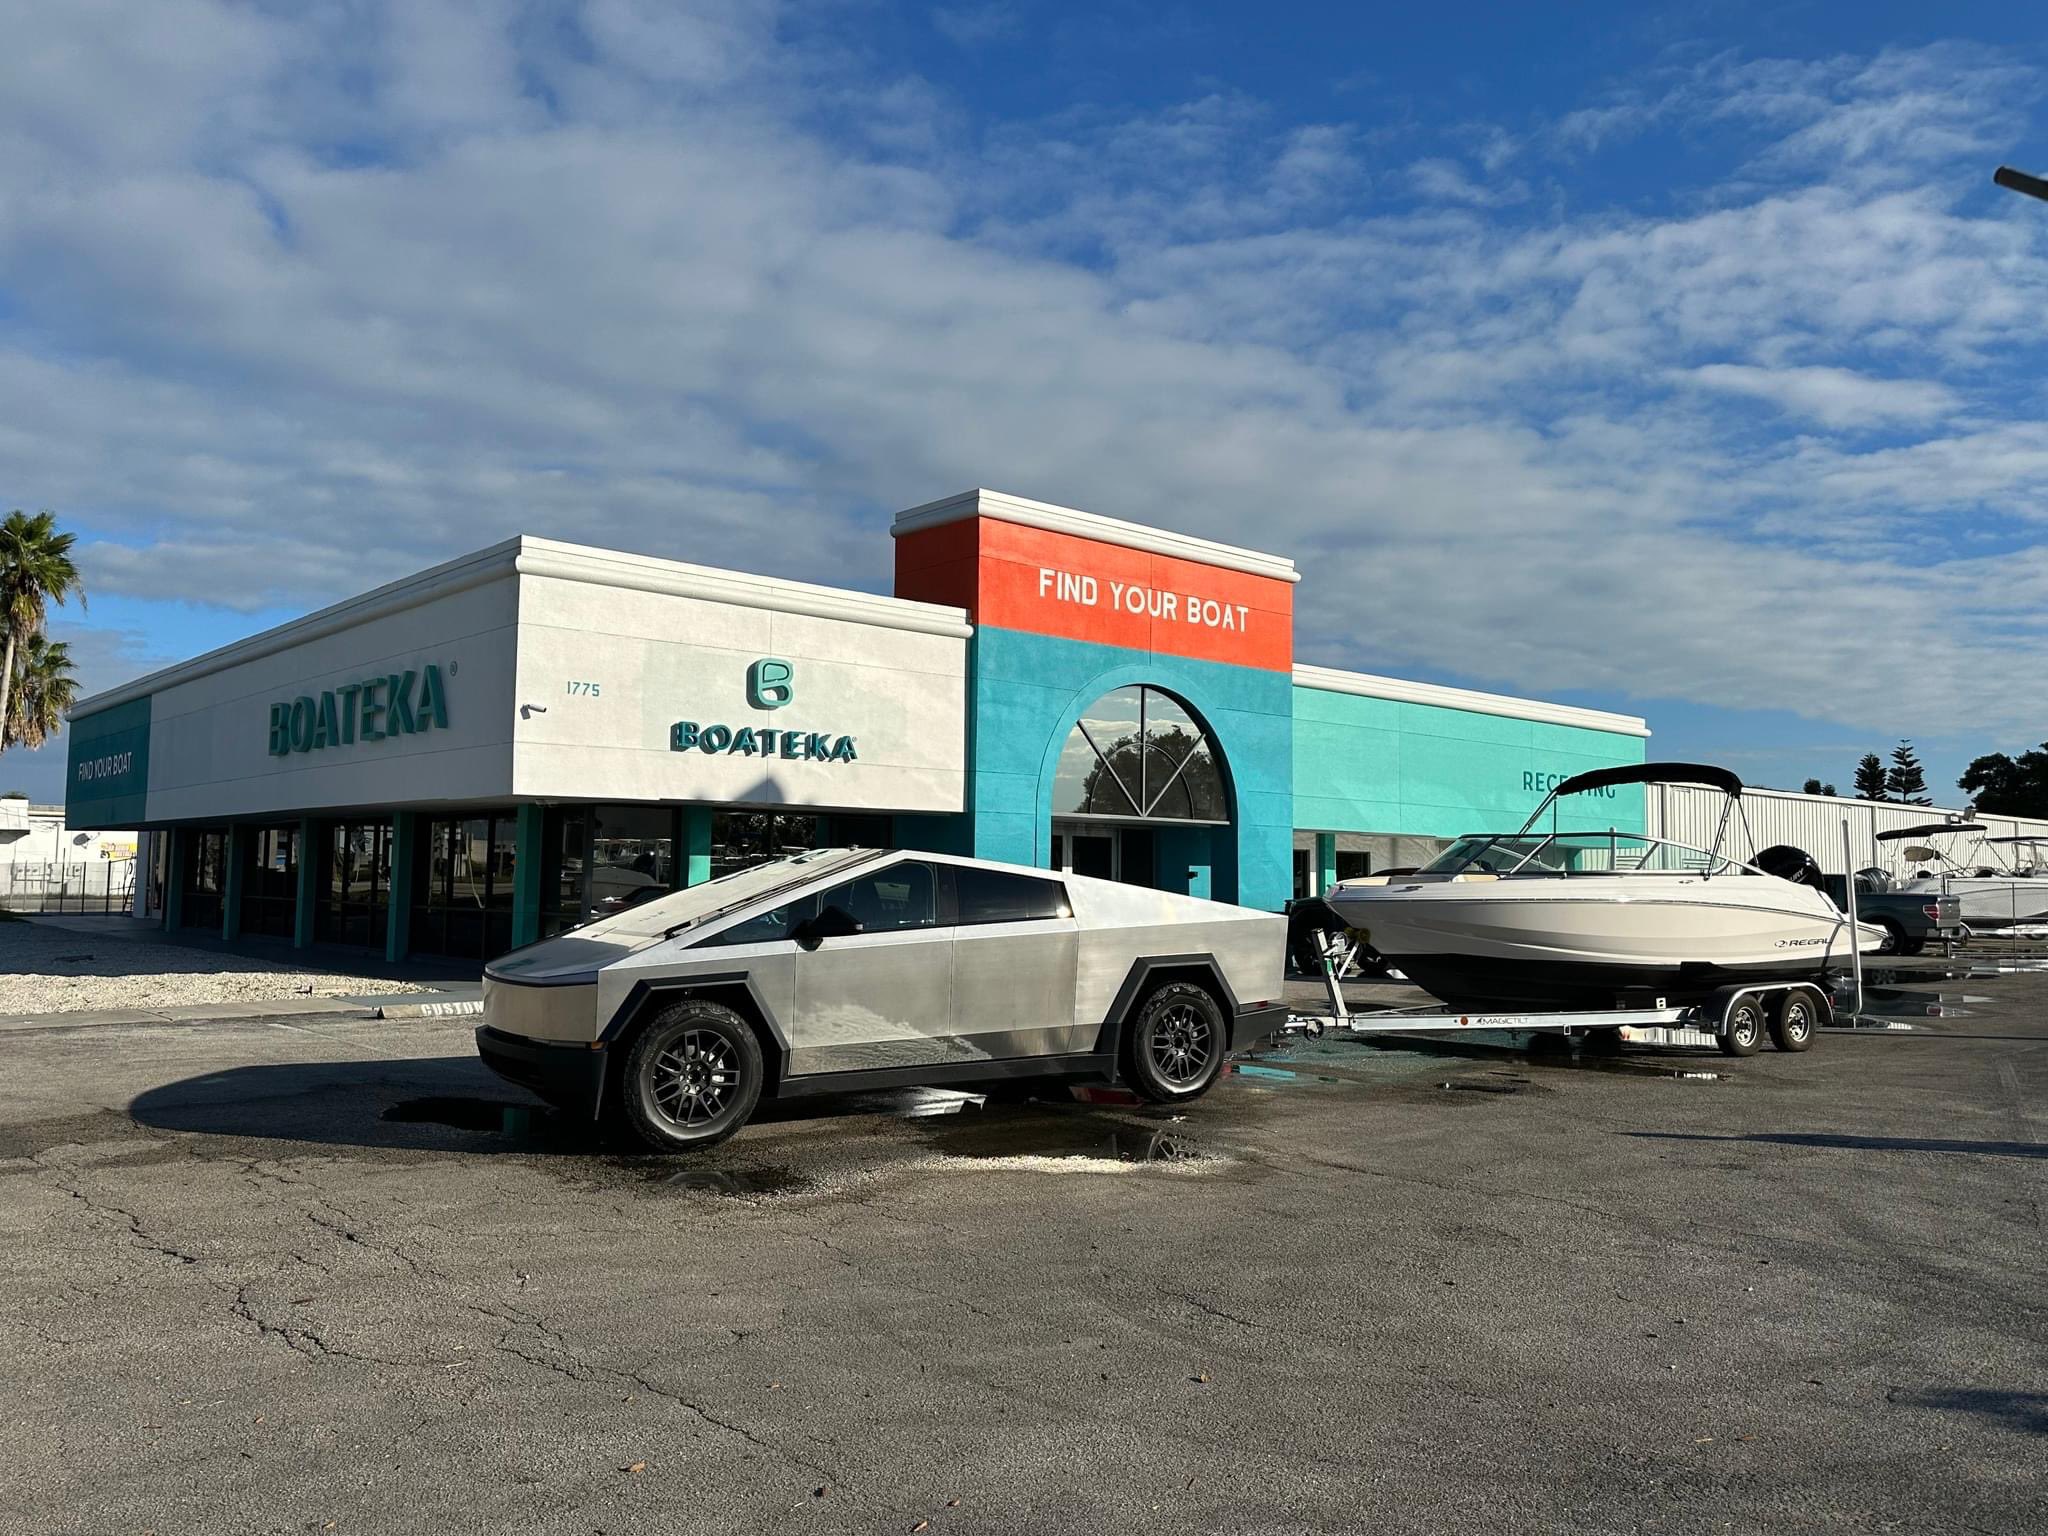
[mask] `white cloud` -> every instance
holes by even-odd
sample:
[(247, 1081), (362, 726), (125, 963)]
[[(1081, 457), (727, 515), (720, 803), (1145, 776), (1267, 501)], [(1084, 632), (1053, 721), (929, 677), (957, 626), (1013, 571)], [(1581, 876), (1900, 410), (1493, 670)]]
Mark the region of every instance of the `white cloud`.
[[(0, 450), (11, 503), (53, 506), (90, 529), (84, 560), (97, 589), (247, 609), (322, 602), (521, 529), (828, 581), (887, 585), (887, 511), (978, 482), (1297, 555), (1304, 656), (1542, 691), (1592, 686), (1932, 732), (2034, 716), (2048, 575), (2040, 549), (1987, 553), (2048, 491), (2037, 318), (2048, 279), (2048, 229), (2008, 208), (1972, 205), (1951, 155), (2008, 114), (2020, 85), (1948, 50), (1783, 69), (1721, 61), (1591, 122), (1511, 140), (1462, 124), (1458, 139), (1490, 175), (1655, 119), (1717, 131), (1749, 92), (1740, 180), (1660, 211), (1504, 212), (1498, 195), (1387, 210), (1373, 194), (1411, 174), (1353, 123), (1298, 123), (1228, 91), (1134, 117), (1089, 110), (977, 131), (927, 82), (878, 74), (869, 57), (768, 4), (403, 7), (339, 22), (184, 1), (159, 74), (66, 6), (41, 12), (0, 66)], [(1844, 181), (1839, 163), (1884, 161), (1916, 122), (1935, 127), (1911, 172)], [(1757, 396), (1787, 415), (1729, 409), (1728, 395)]]
[(1957, 393), (1943, 384), (1920, 380), (1875, 378), (1843, 368), (1819, 366), (1773, 368), (1719, 363), (1699, 366), (1676, 375), (1679, 380), (1701, 388), (1763, 400), (1792, 415), (1806, 417), (1832, 428), (1866, 428), (1937, 421), (1954, 413), (1960, 404)]

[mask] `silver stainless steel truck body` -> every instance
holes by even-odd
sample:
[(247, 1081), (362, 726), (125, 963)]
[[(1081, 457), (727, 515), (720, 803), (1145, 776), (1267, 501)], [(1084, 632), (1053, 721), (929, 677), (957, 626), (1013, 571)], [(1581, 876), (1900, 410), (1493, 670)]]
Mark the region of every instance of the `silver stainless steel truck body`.
[[(1224, 1055), (1281, 1026), (1285, 920), (1282, 916), (1060, 872), (919, 852), (824, 849), (671, 894), (505, 956), (487, 968), (480, 1054), (499, 1073), (580, 1114), (621, 1116), (654, 1145), (704, 1145), (736, 1130), (759, 1096), (1034, 1075), (1108, 1077), (1160, 1098), (1193, 1098), (1212, 1083)], [(657, 1024), (673, 1046), (640, 1041)]]

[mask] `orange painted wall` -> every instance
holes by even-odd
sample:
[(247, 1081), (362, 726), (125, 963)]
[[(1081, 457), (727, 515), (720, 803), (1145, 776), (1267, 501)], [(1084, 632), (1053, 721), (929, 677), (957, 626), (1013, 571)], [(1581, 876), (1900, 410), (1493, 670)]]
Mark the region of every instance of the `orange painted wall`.
[[(1284, 581), (988, 518), (974, 518), (914, 532), (896, 539), (896, 596), (965, 607), (976, 624), (1269, 670), (1291, 669), (1293, 585)], [(1200, 622), (1189, 621), (1192, 597)]]

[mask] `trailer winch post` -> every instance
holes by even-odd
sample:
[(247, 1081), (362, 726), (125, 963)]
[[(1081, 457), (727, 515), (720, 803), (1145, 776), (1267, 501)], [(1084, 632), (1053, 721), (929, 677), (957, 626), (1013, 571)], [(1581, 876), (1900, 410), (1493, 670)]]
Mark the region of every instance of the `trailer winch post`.
[(1852, 1020), (1860, 1018), (1865, 1006), (1862, 955), (1858, 922), (1858, 908), (1850, 823), (1845, 817), (1841, 822), (1845, 869), (1845, 886), (1854, 989)]

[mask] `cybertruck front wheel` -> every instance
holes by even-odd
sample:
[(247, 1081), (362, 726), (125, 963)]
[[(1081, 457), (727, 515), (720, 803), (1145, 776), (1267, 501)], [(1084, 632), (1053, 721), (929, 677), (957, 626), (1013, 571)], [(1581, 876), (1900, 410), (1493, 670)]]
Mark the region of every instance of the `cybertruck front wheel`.
[(1147, 996), (1125, 1036), (1125, 1069), (1130, 1086), (1141, 1096), (1159, 1104), (1196, 1099), (1213, 1085), (1221, 1070), (1228, 1041), (1228, 1027), (1221, 1007), (1206, 989), (1192, 982), (1167, 982)]
[(759, 1041), (749, 1024), (731, 1009), (705, 999), (684, 999), (662, 1010), (634, 1040), (625, 1059), (620, 1099), (623, 1121), (643, 1144), (655, 1151), (676, 1152), (704, 1149), (729, 1138), (748, 1120), (758, 1102), (764, 1084), (765, 1064)]

